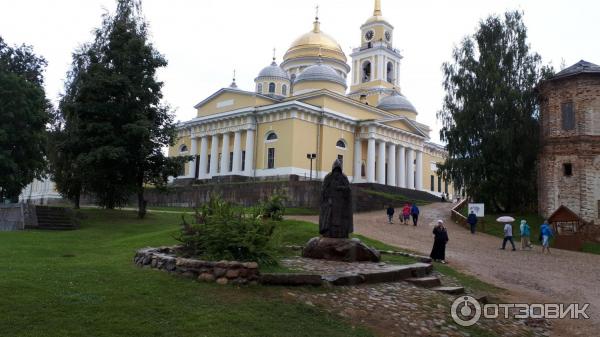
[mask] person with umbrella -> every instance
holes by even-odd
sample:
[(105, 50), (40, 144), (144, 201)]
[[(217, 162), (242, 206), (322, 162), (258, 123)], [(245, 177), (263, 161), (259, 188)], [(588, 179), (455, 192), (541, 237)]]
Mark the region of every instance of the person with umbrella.
[(445, 251), (446, 245), (449, 240), (448, 236), (447, 231), (443, 224), (443, 220), (438, 220), (436, 225), (433, 230), (434, 242), (432, 250), (430, 256), (432, 260), (446, 264), (445, 257)]
[(511, 224), (514, 220), (515, 219), (509, 216), (502, 216), (497, 219), (498, 222), (503, 223), (505, 224), (503, 229), (504, 233), (504, 237), (501, 249), (504, 250), (507, 242), (510, 242), (512, 246), (512, 250), (515, 251), (516, 249), (513, 239), (512, 230), (512, 224)]

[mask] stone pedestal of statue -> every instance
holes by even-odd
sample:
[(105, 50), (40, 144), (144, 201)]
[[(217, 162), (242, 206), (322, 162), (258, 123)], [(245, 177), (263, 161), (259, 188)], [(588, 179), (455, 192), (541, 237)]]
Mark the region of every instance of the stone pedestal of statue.
[(350, 262), (363, 261), (380, 262), (380, 253), (376, 250), (362, 243), (359, 239), (316, 237), (309, 240), (302, 252), (302, 256), (308, 258), (321, 259)]

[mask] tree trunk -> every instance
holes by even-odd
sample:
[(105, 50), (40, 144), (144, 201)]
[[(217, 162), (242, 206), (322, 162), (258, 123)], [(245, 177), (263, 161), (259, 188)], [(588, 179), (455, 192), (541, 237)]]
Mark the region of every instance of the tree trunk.
[(145, 217), (146, 213), (146, 202), (144, 199), (144, 190), (142, 185), (141, 187), (139, 187), (137, 195), (138, 195), (138, 218), (142, 219)]
[(81, 195), (77, 194), (74, 199), (73, 202), (74, 209), (80, 209), (80, 196)]

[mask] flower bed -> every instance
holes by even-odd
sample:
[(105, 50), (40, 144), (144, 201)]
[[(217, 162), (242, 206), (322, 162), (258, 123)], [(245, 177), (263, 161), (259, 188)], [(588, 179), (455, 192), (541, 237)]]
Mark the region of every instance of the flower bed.
[(257, 283), (259, 277), (258, 264), (254, 262), (222, 261), (207, 261), (190, 258), (177, 257), (178, 246), (171, 247), (144, 248), (137, 251), (134, 258), (134, 263), (139, 266), (152, 268), (196, 279), (200, 281), (209, 282), (215, 282), (219, 284), (226, 284), (230, 283), (237, 284)]

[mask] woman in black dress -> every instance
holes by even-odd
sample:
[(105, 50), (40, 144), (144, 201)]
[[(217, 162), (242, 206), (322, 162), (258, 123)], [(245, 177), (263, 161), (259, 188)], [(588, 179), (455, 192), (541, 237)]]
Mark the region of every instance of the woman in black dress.
[(434, 261), (438, 261), (445, 264), (446, 263), (445, 258), (445, 252), (446, 244), (448, 241), (448, 235), (446, 229), (443, 225), (443, 221), (438, 219), (437, 225), (433, 228), (434, 242), (433, 247), (430, 256)]

